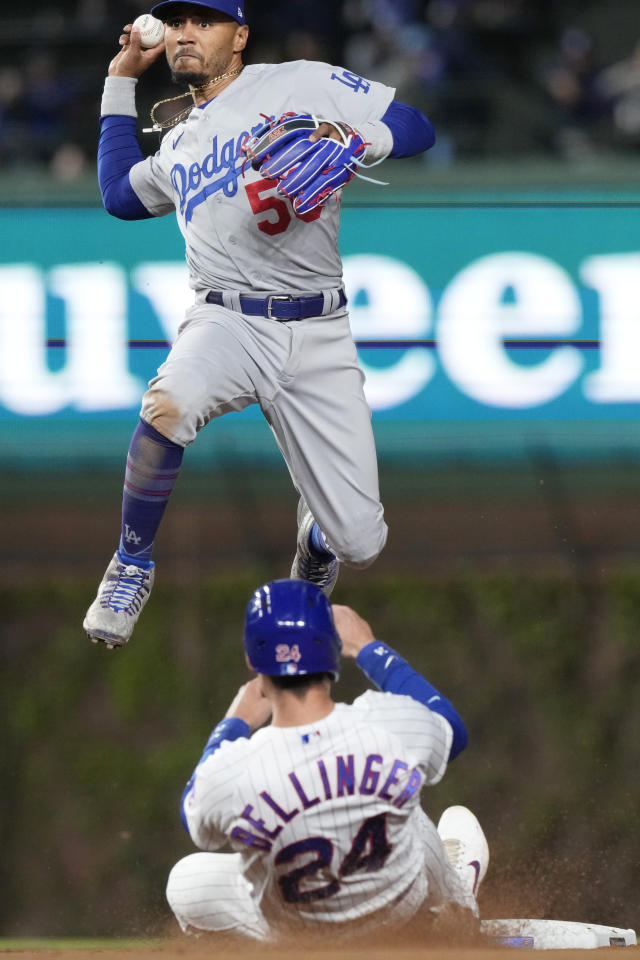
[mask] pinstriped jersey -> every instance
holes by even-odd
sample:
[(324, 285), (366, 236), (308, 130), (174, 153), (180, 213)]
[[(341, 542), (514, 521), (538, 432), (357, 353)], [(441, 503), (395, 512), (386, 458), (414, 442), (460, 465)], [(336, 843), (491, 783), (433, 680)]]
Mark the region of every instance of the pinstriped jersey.
[(338, 287), (343, 272), (337, 246), (340, 191), (319, 208), (299, 218), (288, 200), (276, 193), (276, 181), (266, 180), (246, 162), (240, 148), (245, 138), (263, 125), (266, 117), (279, 118), (284, 112), (311, 113), (321, 118), (345, 121), (355, 127), (365, 122), (380, 119), (393, 99), (394, 90), (377, 82), (368, 81), (340, 67), (309, 61), (295, 61), (286, 63), (250, 65), (214, 99), (192, 111), (188, 118), (170, 130), (164, 137), (157, 153), (133, 166), (129, 174), (132, 187), (144, 206), (156, 216), (175, 211), (185, 242), (191, 284), (196, 290), (208, 288), (261, 292), (310, 292)]
[(330, 716), (306, 727), (265, 727), (249, 738), (226, 742), (197, 768), (192, 789), (183, 805), (192, 840), (203, 850), (215, 850), (228, 841), (243, 857), (244, 872), (267, 922), (277, 929), (311, 921), (334, 923), (360, 919), (393, 903), (395, 915), (411, 915), (429, 894), (421, 820), (420, 793), (423, 786), (436, 783), (444, 774), (453, 734), (447, 721), (410, 697), (368, 690), (351, 705), (336, 704)]

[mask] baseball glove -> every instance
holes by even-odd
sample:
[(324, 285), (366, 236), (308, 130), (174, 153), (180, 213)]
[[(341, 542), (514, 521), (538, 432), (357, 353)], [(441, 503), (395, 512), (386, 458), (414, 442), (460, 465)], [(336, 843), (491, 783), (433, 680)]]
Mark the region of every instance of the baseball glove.
[[(310, 114), (286, 113), (276, 121), (269, 119), (257, 133), (243, 141), (242, 150), (254, 169), (258, 170), (263, 177), (278, 180), (278, 193), (290, 198), (296, 213), (302, 216), (320, 206), (332, 195), (352, 179), (361, 163), (366, 145), (361, 136), (347, 124), (321, 120)], [(340, 133), (340, 142), (324, 136), (313, 142), (308, 138), (323, 123), (329, 123)]]

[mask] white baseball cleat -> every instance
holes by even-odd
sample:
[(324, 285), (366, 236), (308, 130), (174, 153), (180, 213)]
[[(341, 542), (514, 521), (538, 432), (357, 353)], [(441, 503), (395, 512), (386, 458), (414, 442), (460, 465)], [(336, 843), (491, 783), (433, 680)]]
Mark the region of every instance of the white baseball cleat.
[(465, 806), (457, 805), (445, 809), (438, 823), (437, 831), (442, 841), (448, 860), (460, 879), (465, 891), (475, 897), (481, 882), (486, 874), (489, 862), (489, 850), (487, 841), (479, 822), (473, 813)]
[(99, 587), (96, 598), (88, 610), (83, 623), (83, 627), (92, 643), (104, 642), (109, 649), (125, 645), (130, 638), (141, 611), (148, 599), (154, 580), (154, 564), (148, 569), (123, 563), (116, 553), (109, 564)]
[(305, 580), (318, 586), (328, 598), (331, 593), (337, 580), (339, 571), (339, 560), (333, 555), (327, 558), (321, 558), (310, 550), (309, 537), (315, 520), (303, 498), (300, 498), (297, 510), (298, 533), (297, 538), (297, 549), (290, 575), (292, 579)]

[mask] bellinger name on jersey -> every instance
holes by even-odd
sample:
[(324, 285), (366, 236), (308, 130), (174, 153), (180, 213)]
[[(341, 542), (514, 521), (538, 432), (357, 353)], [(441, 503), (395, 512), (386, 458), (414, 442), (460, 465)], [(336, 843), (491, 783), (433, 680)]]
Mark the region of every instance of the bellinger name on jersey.
[(335, 764), (321, 759), (316, 761), (321, 787), (319, 791), (315, 787), (307, 792), (294, 770), (287, 774), (298, 805), (288, 809), (290, 801), (284, 800), (280, 803), (265, 789), (258, 795), (283, 823), (270, 828), (254, 809), (253, 804), (247, 804), (239, 818), (249, 824), (261, 837), (240, 827), (234, 828), (231, 835), (245, 844), (267, 850), (271, 849), (271, 842), (277, 838), (284, 826), (301, 813), (325, 801), (329, 801), (346, 796), (376, 796), (398, 809), (403, 807), (409, 799), (419, 792), (423, 782), (423, 776), (418, 769), (401, 760), (386, 761), (379, 753), (366, 756), (361, 772), (356, 770), (356, 758), (354, 754), (335, 756)]

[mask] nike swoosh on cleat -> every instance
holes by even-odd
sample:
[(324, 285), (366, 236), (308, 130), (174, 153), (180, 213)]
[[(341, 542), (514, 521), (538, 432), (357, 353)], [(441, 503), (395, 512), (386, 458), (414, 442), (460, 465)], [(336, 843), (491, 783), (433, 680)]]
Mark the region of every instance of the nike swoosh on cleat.
[(476, 860), (474, 860), (469, 862), (468, 866), (472, 867), (475, 873), (475, 880), (471, 891), (475, 894), (479, 883), (480, 871), (480, 863)]

